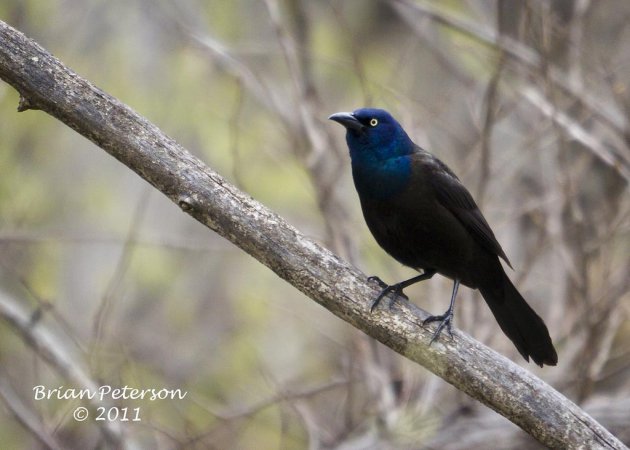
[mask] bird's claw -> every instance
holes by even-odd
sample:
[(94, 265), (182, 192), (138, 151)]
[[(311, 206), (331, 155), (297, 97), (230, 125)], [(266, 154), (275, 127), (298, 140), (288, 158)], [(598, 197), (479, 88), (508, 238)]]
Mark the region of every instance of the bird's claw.
[(453, 337), (452, 330), (452, 322), (453, 314), (451, 311), (447, 311), (445, 314), (434, 316), (430, 316), (422, 322), (424, 327), (427, 323), (435, 322), (440, 322), (430, 341), (430, 345), (439, 338), (445, 326), (448, 333), (451, 338)]
[(372, 303), (370, 308), (370, 312), (373, 312), (383, 298), (390, 293), (395, 293), (397, 298), (399, 296), (408, 301), (408, 297), (403, 293), (403, 289), (400, 283), (391, 285), (388, 285), (384, 282), (377, 276), (372, 276), (368, 278), (368, 281), (374, 281), (378, 283), (382, 290)]
[(366, 280), (369, 282), (376, 282), (379, 286), (381, 289), (385, 289), (389, 286), (377, 276), (371, 276)]

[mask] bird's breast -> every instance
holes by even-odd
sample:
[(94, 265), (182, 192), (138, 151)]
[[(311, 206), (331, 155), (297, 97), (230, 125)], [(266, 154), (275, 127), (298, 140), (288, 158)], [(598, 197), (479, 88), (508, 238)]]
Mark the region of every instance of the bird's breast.
[(403, 192), (408, 186), (411, 180), (411, 164), (408, 156), (399, 156), (401, 157), (392, 158), (385, 160), (379, 160), (367, 159), (357, 161), (353, 159), (352, 166), (352, 172), (355, 185), (360, 198), (365, 198), (377, 200), (386, 200)]
[(425, 180), (414, 176), (400, 192), (385, 199), (378, 199), (360, 195), (363, 214), (369, 229), (380, 246), (388, 253), (403, 264), (414, 268), (433, 269), (448, 277), (461, 279), (462, 283), (475, 288), (476, 282), (469, 277), (471, 262), (478, 252), (474, 243), (463, 226), (445, 209), (437, 202), (430, 186)]

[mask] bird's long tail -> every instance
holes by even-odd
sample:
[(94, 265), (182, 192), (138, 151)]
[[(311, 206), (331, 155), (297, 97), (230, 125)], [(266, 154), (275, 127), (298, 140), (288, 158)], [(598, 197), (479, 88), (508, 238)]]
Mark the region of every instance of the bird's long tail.
[(552, 342), (547, 328), (544, 322), (526, 302), (502, 269), (502, 280), (491, 287), (480, 287), (480, 291), (504, 333), (514, 344), (522, 356), (529, 362), (529, 357), (540, 366), (557, 364), (557, 354)]

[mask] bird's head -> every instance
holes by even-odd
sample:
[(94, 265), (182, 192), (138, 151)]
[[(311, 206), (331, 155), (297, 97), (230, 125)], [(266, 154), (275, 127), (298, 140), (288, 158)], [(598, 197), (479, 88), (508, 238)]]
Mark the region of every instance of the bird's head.
[(372, 108), (362, 108), (351, 112), (341, 112), (331, 115), (329, 119), (338, 122), (347, 129), (346, 140), (353, 160), (360, 159), (385, 160), (391, 158), (409, 154), (413, 152), (413, 144), (401, 125), (385, 110)]

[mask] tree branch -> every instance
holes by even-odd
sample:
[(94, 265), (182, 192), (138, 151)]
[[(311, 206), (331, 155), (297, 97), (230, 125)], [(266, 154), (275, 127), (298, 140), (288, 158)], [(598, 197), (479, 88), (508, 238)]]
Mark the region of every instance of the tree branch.
[(21, 94), (23, 109), (39, 109), (52, 115), (95, 143), (138, 174), (196, 219), (235, 244), (267, 266), (278, 275), (339, 317), (403, 355), (420, 364), (456, 387), (508, 418), (550, 448), (626, 448), (618, 440), (582, 410), (534, 375), (459, 331), (454, 331), (452, 339), (444, 338), (430, 346), (432, 331), (421, 326), (426, 313), (408, 302), (396, 301), (370, 315), (369, 302), (377, 293), (377, 286), (367, 284), (365, 275), (313, 241), (305, 237), (281, 218), (233, 186), (145, 119), (120, 102), (71, 71), (44, 49), (16, 30), (0, 21), (0, 76)]

